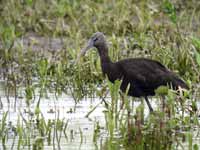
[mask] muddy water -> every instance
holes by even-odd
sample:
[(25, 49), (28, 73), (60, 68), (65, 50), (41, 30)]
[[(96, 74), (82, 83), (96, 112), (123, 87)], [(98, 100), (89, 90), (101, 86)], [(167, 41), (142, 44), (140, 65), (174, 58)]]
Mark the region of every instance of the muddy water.
[[(20, 45), (25, 51), (28, 48), (32, 50), (39, 51), (49, 50), (50, 51), (55, 51), (63, 49), (67, 40), (66, 39), (58, 38), (52, 38), (40, 36), (35, 33), (32, 33), (30, 32), (18, 39), (14, 42), (14, 47), (18, 47)], [(0, 44), (0, 48), (4, 47), (3, 46), (1, 42)]]
[[(81, 149), (85, 150), (96, 149), (96, 145), (101, 146), (100, 142), (104, 139), (98, 139), (97, 144), (93, 143), (93, 136), (95, 125), (98, 121), (101, 127), (105, 127), (104, 112), (104, 107), (100, 104), (98, 108), (87, 118), (85, 116), (93, 107), (99, 103), (99, 99), (83, 100), (76, 105), (76, 109), (77, 110), (73, 111), (75, 106), (74, 100), (70, 97), (66, 95), (60, 96), (58, 100), (56, 100), (54, 94), (49, 93), (47, 98), (43, 98), (41, 101), (40, 108), (43, 115), (46, 121), (50, 119), (52, 120), (55, 119), (55, 115), (58, 115), (59, 110), (59, 119), (63, 119), (68, 122), (67, 133), (68, 139), (66, 139), (63, 134), (61, 140), (61, 145), (62, 149), (66, 149), (73, 150)], [(14, 103), (15, 99), (11, 95), (9, 98), (10, 103), (9, 104), (4, 92), (4, 86), (2, 81), (0, 88), (0, 95), (3, 107), (0, 111), (0, 120), (2, 120), (2, 116), (3, 112), (9, 111), (7, 119), (7, 124), (11, 124), (15, 126), (17, 124), (17, 120), (19, 116), (20, 112), (22, 112), (23, 118), (28, 119), (27, 113), (28, 109), (22, 97), (17, 98), (16, 112), (14, 108)], [(12, 139), (13, 134), (10, 130), (8, 137), (9, 137), (8, 141), (6, 145), (9, 150), (12, 144), (13, 138)], [(30, 109), (33, 114), (37, 101), (37, 96), (36, 101), (31, 104)], [(44, 150), (52, 149), (53, 147), (52, 145), (48, 146), (46, 142), (45, 145)], [(0, 142), (0, 150), (3, 149), (1, 141)], [(80, 130), (83, 133), (81, 138)], [(15, 144), (17, 147), (17, 138)], [(102, 135), (104, 134), (103, 130)], [(105, 135), (106, 137), (106, 131)]]
[[(62, 134), (60, 143), (61, 149), (66, 150), (76, 150), (78, 149), (83, 150), (104, 149), (106, 140), (108, 136), (108, 132), (106, 130), (105, 116), (104, 115), (105, 108), (103, 104), (100, 104), (101, 100), (97, 98), (88, 98), (83, 100), (76, 104), (74, 100), (70, 96), (66, 95), (62, 95), (56, 100), (54, 93), (48, 93), (48, 97), (41, 99), (40, 108), (42, 114), (47, 122), (49, 119), (54, 121), (59, 111), (59, 119), (62, 120), (68, 121), (68, 125), (66, 130), (67, 138)], [(20, 97), (17, 97), (16, 110), (15, 107), (15, 102), (14, 93), (10, 92), (9, 103), (5, 95), (5, 82), (1, 81), (0, 84), (0, 98), (2, 105), (0, 108), (0, 120), (2, 120), (3, 114), (4, 112), (9, 111), (6, 123), (9, 130), (8, 133), (8, 141), (6, 142), (6, 146), (9, 150), (12, 146), (14, 138), (14, 132), (8, 126), (16, 126), (19, 115), (20, 117), (20, 112), (25, 119), (30, 119), (30, 115), (27, 114), (28, 110), (27, 106), (25, 103), (23, 88), (21, 91), (18, 91)], [(96, 142), (93, 142), (93, 138), (94, 134), (95, 126), (98, 122), (101, 128), (100, 134)], [(200, 139), (197, 133), (200, 130), (196, 129), (197, 130), (191, 132), (194, 136), (193, 143), (200, 145)], [(38, 98), (38, 95), (36, 95), (35, 101), (31, 103), (30, 107), (30, 111), (33, 115), (34, 113)], [(46, 137), (45, 139), (44, 148), (46, 150), (53, 150), (53, 145), (48, 145)], [(151, 102), (154, 108), (158, 106), (158, 101), (154, 98)], [(89, 118), (85, 117), (92, 108), (94, 108), (98, 104), (99, 104), (97, 108), (90, 114)], [(13, 150), (17, 149), (18, 136), (15, 138)], [(145, 103), (145, 118), (147, 118), (149, 113), (148, 108)], [(137, 107), (141, 102), (137, 101), (133, 103), (134, 107)], [(188, 148), (189, 147), (187, 142), (185, 142), (181, 145)], [(0, 150), (4, 150), (3, 149), (1, 141), (0, 140)], [(22, 148), (24, 149), (28, 149), (28, 145)], [(55, 141), (56, 149), (58, 149), (57, 144)], [(106, 101), (111, 101), (108, 97)], [(200, 103), (198, 103), (198, 107), (200, 108)], [(182, 149), (182, 147), (177, 147), (178, 149)], [(35, 139), (31, 139), (32, 143)], [(36, 135), (37, 138), (37, 132)]]
[[(81, 101), (76, 105), (75, 111), (73, 111), (75, 107), (75, 103), (71, 96), (65, 95), (60, 96), (57, 101), (53, 93), (48, 93), (48, 98), (44, 98), (41, 100), (40, 107), (42, 113), (47, 123), (49, 119), (54, 120), (59, 110), (59, 119), (63, 120), (68, 121), (67, 134), (67, 140), (62, 133), (62, 136), (60, 144), (62, 150), (75, 150), (79, 149), (84, 150), (102, 149), (102, 144), (103, 146), (108, 135), (105, 125), (104, 109), (105, 111), (104, 105), (100, 104), (91, 115), (87, 118), (85, 117), (88, 112), (94, 107), (99, 104), (101, 100), (97, 98), (93, 99), (89, 98)], [(29, 118), (27, 114), (28, 109), (25, 103), (24, 94), (23, 90), (20, 92), (19, 90), (20, 96), (16, 100), (16, 111), (15, 108), (15, 100), (13, 91), (11, 91), (9, 99), (9, 104), (5, 94), (5, 85), (4, 81), (0, 81), (0, 120), (2, 120), (3, 112), (9, 111), (7, 119), (7, 124), (11, 124), (15, 126), (20, 113), (20, 111), (25, 119)], [(42, 50), (55, 51), (63, 49), (65, 46), (63, 39), (41, 37), (31, 33), (15, 42), (15, 47), (20, 43), (23, 47), (25, 49), (29, 48), (33, 50)], [(95, 126), (98, 121), (101, 128), (100, 135), (96, 143), (93, 142), (93, 138)], [(13, 143), (13, 133), (10, 129), (6, 146), (9, 150)], [(32, 113), (34, 112), (38, 98), (36, 94), (36, 100), (31, 104), (30, 108)], [(52, 142), (49, 147), (46, 141), (45, 144), (44, 149), (49, 150), (53, 149)], [(199, 136), (196, 136), (193, 142), (198, 144), (200, 147), (200, 140)], [(150, 100), (154, 108), (158, 106), (158, 102), (155, 100)], [(148, 109), (145, 104), (145, 117), (148, 117)], [(17, 140), (16, 138), (13, 149), (17, 149)], [(184, 147), (188, 148), (188, 143), (183, 143)], [(139, 102), (134, 102), (135, 107), (141, 103)], [(3, 149), (1, 141), (0, 142), (0, 150)], [(200, 103), (197, 103), (199, 109), (200, 107)], [(24, 149), (28, 149), (28, 147), (24, 147)], [(80, 130), (82, 133), (82, 138), (81, 135)], [(107, 100), (109, 101), (109, 97)]]
[[(53, 121), (58, 114), (59, 111), (59, 119), (62, 120), (68, 121), (67, 132), (67, 140), (63, 133), (60, 144), (61, 149), (68, 150), (75, 150), (79, 149), (84, 150), (103, 149), (101, 147), (105, 142), (108, 136), (108, 132), (106, 131), (105, 118), (104, 113), (105, 109), (104, 105), (100, 103), (102, 101), (97, 98), (88, 98), (83, 100), (76, 104), (74, 100), (70, 96), (66, 95), (62, 95), (56, 100), (54, 93), (48, 93), (48, 98), (41, 98), (40, 106), (41, 112), (47, 122), (49, 119)], [(16, 127), (17, 121), (19, 116), (24, 118), (25, 119), (30, 119), (30, 115), (27, 114), (28, 110), (25, 100), (24, 95), (25, 95), (23, 90), (17, 92), (21, 95), (16, 99), (16, 108), (15, 103), (14, 93), (11, 92), (8, 100), (5, 95), (5, 82), (1, 80), (0, 85), (0, 99), (2, 103), (2, 107), (0, 110), (0, 120), (2, 120), (3, 114), (4, 112), (8, 111), (8, 115), (6, 123), (9, 129), (9, 124)], [(99, 137), (96, 142), (93, 142), (93, 138), (95, 126), (98, 122), (101, 128)], [(8, 137), (9, 137), (6, 145), (9, 150), (13, 143), (14, 132), (10, 129)], [(33, 115), (35, 110), (38, 99), (38, 95), (36, 95), (35, 101), (31, 103), (30, 107), (30, 111)], [(52, 142), (50, 146), (45, 142), (44, 150), (53, 149)], [(97, 105), (99, 106), (90, 114), (88, 118), (84, 117)], [(17, 143), (18, 139), (16, 139), (14, 145), (14, 149), (17, 149)], [(145, 109), (145, 115), (148, 116), (148, 109)], [(136, 106), (140, 104), (140, 102), (135, 102), (134, 105)], [(1, 141), (0, 142), (0, 150), (3, 149)], [(108, 103), (110, 100), (108, 97), (107, 99)], [(25, 149), (29, 149), (25, 145)], [(22, 116), (20, 116), (21, 112)], [(34, 139), (31, 140), (34, 141)]]

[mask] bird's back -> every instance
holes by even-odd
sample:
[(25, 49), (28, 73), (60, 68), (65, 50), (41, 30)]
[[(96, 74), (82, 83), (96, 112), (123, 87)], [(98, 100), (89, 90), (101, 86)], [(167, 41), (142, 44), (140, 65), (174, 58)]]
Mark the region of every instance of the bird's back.
[(123, 74), (122, 90), (125, 90), (128, 84), (131, 86), (129, 91), (129, 95), (135, 96), (138, 97), (142, 96), (155, 95), (154, 90), (160, 86), (163, 85), (172, 85), (173, 88), (176, 89), (180, 86), (180, 87), (188, 89), (187, 85), (181, 79), (177, 77), (177, 75), (169, 70), (163, 65), (157, 61), (149, 59), (143, 58), (129, 58), (131, 59), (127, 59), (116, 62), (115, 64)]

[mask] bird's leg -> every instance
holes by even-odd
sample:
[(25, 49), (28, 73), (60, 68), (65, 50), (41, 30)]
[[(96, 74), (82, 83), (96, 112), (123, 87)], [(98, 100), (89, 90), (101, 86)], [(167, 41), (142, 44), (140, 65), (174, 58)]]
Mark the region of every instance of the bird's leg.
[(162, 108), (163, 110), (161, 111), (165, 112), (166, 103), (165, 102), (165, 97), (163, 96), (161, 96), (162, 102)]
[(130, 113), (130, 109), (128, 109), (127, 111), (128, 119), (127, 117), (128, 121), (128, 125), (127, 123), (128, 129), (128, 141), (132, 140), (131, 139), (131, 126)]
[(150, 112), (153, 112), (153, 109), (146, 95), (145, 97), (144, 97), (147, 104), (149, 108)]
[(124, 97), (124, 96), (122, 92), (120, 91), (119, 93), (121, 98), (121, 102), (122, 102), (120, 106), (120, 109), (123, 109), (124, 105), (124, 100), (125, 102)]
[(166, 104), (165, 98), (164, 94), (162, 97), (161, 95), (162, 103), (162, 111), (166, 113), (167, 113), (169, 119), (170, 117), (171, 119), (171, 111), (170, 106)]

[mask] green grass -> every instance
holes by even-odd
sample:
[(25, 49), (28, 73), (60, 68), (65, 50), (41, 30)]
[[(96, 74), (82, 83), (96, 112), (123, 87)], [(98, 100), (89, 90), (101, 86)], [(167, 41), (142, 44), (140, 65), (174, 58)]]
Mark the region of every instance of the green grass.
[[(198, 98), (195, 93), (199, 91), (196, 85), (200, 80), (200, 30), (199, 26), (200, 22), (200, 2), (196, 0), (192, 1), (158, 0), (114, 0), (110, 1), (104, 0), (97, 0), (93, 1), (89, 0), (82, 1), (78, 0), (51, 0), (47, 1), (41, 0), (9, 0), (0, 2), (0, 73), (7, 85), (7, 96), (9, 101), (9, 95), (10, 89), (15, 89), (15, 98), (20, 94), (16, 92), (24, 86), (27, 108), (33, 99), (39, 103), (35, 109), (35, 116), (39, 116), (40, 112), (39, 106), (41, 98), (46, 96), (49, 91), (53, 91), (58, 98), (62, 93), (66, 93), (72, 96), (76, 103), (86, 96), (93, 97), (97, 95), (103, 98), (106, 93), (106, 88), (110, 91), (112, 102), (106, 105), (105, 118), (107, 122), (107, 128), (110, 138), (108, 141), (109, 145), (108, 149), (117, 149), (118, 145), (113, 145), (114, 135), (114, 131), (118, 129), (123, 138), (118, 142), (124, 146), (130, 145), (136, 149), (139, 149), (151, 147), (153, 149), (164, 149), (164, 145), (168, 149), (175, 149), (173, 142), (180, 145), (177, 134), (177, 126), (186, 126), (199, 125), (197, 117), (196, 104)], [(157, 114), (144, 122), (143, 113), (143, 104), (138, 107), (135, 115), (126, 116), (129, 113), (133, 113), (130, 105), (125, 94), (125, 103), (122, 109), (119, 109), (120, 97), (118, 92), (120, 83), (112, 84), (105, 80), (101, 72), (99, 56), (96, 51), (91, 51), (87, 53), (86, 57), (82, 58), (79, 64), (74, 64), (79, 51), (83, 47), (90, 36), (96, 31), (100, 31), (106, 34), (110, 49), (109, 54), (113, 61), (131, 57), (145, 57), (154, 59), (159, 61), (185, 79), (192, 89), (188, 94), (190, 98), (191, 107), (187, 105), (187, 96), (177, 97), (170, 90), (165, 91), (167, 104), (167, 113), (163, 114), (159, 109)], [(37, 44), (37, 39), (31, 41), (30, 45), (24, 46), (18, 41), (33, 32), (37, 37), (44, 37), (47, 39), (59, 38), (63, 43), (63, 49), (50, 51), (45, 49), (41, 50), (32, 50), (31, 45)], [(34, 141), (33, 146), (36, 149), (44, 147), (42, 136), (51, 134), (54, 131), (52, 125), (45, 123), (43, 118), (37, 118), (41, 121), (37, 129), (39, 131), (45, 131)], [(27, 144), (22, 141), (22, 138), (29, 140), (23, 132), (24, 126), (19, 119), (17, 128), (17, 132), (19, 136), (18, 149)], [(1, 122), (1, 140), (3, 144), (6, 142), (6, 135), (5, 123)], [(190, 150), (191, 149), (198, 149), (198, 145), (192, 144), (192, 134), (187, 135)], [(60, 123), (65, 123), (57, 119), (54, 123), (58, 129), (54, 129), (56, 131), (64, 132)], [(178, 117), (176, 113), (180, 111), (177, 106), (181, 106), (182, 114)], [(185, 117), (184, 112), (191, 109), (189, 117)], [(36, 90), (39, 90), (40, 95), (37, 100), (35, 96)], [(169, 117), (163, 123), (163, 117)], [(27, 122), (26, 126), (29, 127), (31, 123)], [(57, 139), (59, 145), (59, 135), (57, 135)], [(158, 124), (163, 124), (163, 126), (158, 126)], [(52, 140), (49, 138), (48, 144)], [(100, 85), (101, 90), (97, 89)], [(139, 145), (134, 147), (135, 144)]]

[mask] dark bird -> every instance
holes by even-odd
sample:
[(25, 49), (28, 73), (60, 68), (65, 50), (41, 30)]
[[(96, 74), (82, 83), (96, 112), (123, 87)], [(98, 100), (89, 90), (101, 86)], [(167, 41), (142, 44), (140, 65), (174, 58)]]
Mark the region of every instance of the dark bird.
[(155, 91), (153, 91), (159, 87), (159, 86), (164, 85), (164, 86), (171, 85), (173, 89), (177, 90), (180, 87), (186, 89), (188, 89), (188, 87), (184, 81), (179, 78), (176, 74), (169, 70), (163, 65), (159, 62), (154, 60), (143, 58), (132, 58), (121, 60), (117, 62), (112, 62), (109, 57), (108, 54), (108, 47), (104, 34), (100, 32), (98, 32), (93, 34), (91, 38), (89, 40), (86, 47), (82, 49), (80, 54), (77, 59), (77, 62), (80, 58), (80, 57), (86, 53), (86, 51), (93, 47), (97, 48), (98, 52), (100, 56), (102, 72), (104, 73), (113, 84), (115, 80), (122, 80), (121, 86), (120, 88), (124, 93), (129, 84), (130, 84), (129, 90), (128, 93), (129, 96), (138, 97), (144, 97), (148, 106), (150, 111), (152, 112), (153, 110), (149, 101), (147, 97), (155, 95)]

